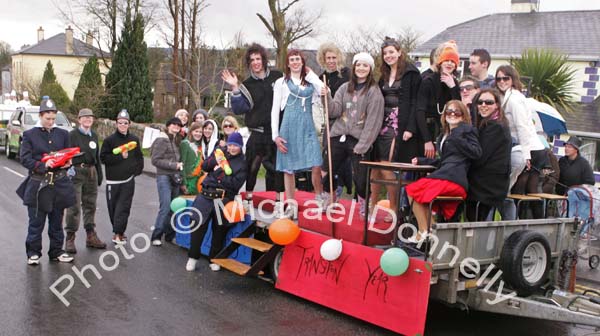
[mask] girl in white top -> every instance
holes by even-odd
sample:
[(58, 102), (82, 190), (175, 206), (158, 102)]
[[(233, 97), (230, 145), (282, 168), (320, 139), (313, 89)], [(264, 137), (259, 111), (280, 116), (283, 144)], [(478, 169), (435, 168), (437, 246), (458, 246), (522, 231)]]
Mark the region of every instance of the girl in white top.
[[(533, 121), (535, 111), (530, 110), (526, 102), (526, 97), (521, 93), (522, 85), (518, 72), (511, 65), (502, 65), (496, 71), (495, 85), (504, 94), (502, 105), (504, 111), (508, 122), (513, 142), (513, 146), (518, 145), (521, 147), (522, 157), (522, 162), (511, 162), (511, 179), (512, 193), (518, 194), (533, 193), (538, 193), (539, 171), (546, 165), (546, 159), (545, 148), (538, 136)], [(538, 203), (532, 206), (534, 218), (542, 218), (542, 210)], [(525, 168), (518, 169), (519, 166), (523, 166), (523, 160)], [(516, 160), (511, 156), (511, 160)]]

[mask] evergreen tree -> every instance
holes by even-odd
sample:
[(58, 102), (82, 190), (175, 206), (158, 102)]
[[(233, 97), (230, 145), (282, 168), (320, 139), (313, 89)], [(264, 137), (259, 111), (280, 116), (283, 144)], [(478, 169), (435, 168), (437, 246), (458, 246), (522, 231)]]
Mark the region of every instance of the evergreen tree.
[[(51, 61), (48, 61), (43, 76), (42, 81), (40, 85), (40, 101), (42, 96), (49, 96), (55, 103), (59, 109), (64, 110), (69, 110), (71, 102), (68, 96), (65, 91), (62, 87), (57, 81)], [(39, 104), (39, 100), (37, 103)]]
[(89, 108), (96, 112), (99, 106), (100, 98), (102, 97), (103, 91), (102, 81), (98, 63), (96, 56), (92, 56), (88, 61), (84, 67), (77, 87), (74, 94), (74, 99), (72, 105), (72, 112), (75, 113), (83, 108)]
[(119, 43), (113, 58), (113, 64), (106, 78), (106, 94), (103, 99), (102, 108), (102, 114), (107, 117), (114, 118), (117, 112), (123, 108), (127, 109), (132, 120), (138, 122), (151, 122), (153, 117), (152, 103), (153, 95), (148, 73), (147, 45), (144, 41), (144, 23), (142, 15), (138, 13), (132, 23), (131, 7), (127, 7), (124, 25)]

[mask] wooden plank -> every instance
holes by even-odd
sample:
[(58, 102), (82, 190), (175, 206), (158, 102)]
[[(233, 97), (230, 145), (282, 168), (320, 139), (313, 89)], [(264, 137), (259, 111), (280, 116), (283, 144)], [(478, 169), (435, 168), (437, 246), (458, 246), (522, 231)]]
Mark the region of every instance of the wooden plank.
[(438, 196), (433, 200), (438, 201), (464, 201), (464, 199), (460, 197), (456, 196)]
[(253, 249), (264, 253), (271, 249), (273, 245), (265, 242), (263, 242), (253, 238), (233, 238), (230, 240), (241, 245), (249, 247)]
[(543, 193), (533, 193), (529, 194), (526, 195), (530, 196), (537, 197), (550, 200), (566, 200), (568, 199), (566, 196), (553, 194)]
[[(239, 275), (244, 276), (245, 276), (248, 271), (251, 267), (247, 265), (237, 261), (238, 260), (230, 259), (211, 259), (211, 262), (219, 265), (226, 269), (227, 269)], [(262, 275), (264, 272), (260, 271), (258, 275)]]
[(525, 195), (519, 194), (509, 194), (508, 197), (509, 198), (517, 200), (532, 201), (540, 201), (541, 199), (542, 198)]
[(415, 165), (407, 163), (394, 162), (376, 161), (360, 161), (360, 164), (366, 165), (376, 169), (387, 169), (405, 171), (409, 171), (428, 172), (435, 171), (436, 167), (429, 165)]

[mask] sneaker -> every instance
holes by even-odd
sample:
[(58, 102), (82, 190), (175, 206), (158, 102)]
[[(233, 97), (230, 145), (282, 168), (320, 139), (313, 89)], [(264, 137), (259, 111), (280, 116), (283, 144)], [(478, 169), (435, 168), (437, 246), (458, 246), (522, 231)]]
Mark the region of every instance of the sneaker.
[(33, 255), (28, 258), (27, 263), (29, 265), (39, 265), (40, 261), (40, 257), (37, 255)]
[(283, 216), (283, 218), (287, 218), (293, 220), (297, 219), (297, 211), (294, 205), (290, 204), (288, 204), (284, 211)]
[(74, 259), (73, 257), (66, 253), (64, 253), (60, 255), (51, 259), (52, 261), (56, 261), (65, 263), (69, 263), (73, 261)]
[(220, 265), (213, 263), (212, 262), (209, 266), (211, 270), (217, 272), (215, 271), (219, 271), (221, 267), (220, 266)]
[(113, 244), (124, 245), (126, 244), (126, 240), (124, 236), (120, 234), (115, 234), (112, 239)]
[(243, 208), (245, 213), (247, 214), (251, 212), (252, 211), (250, 211), (253, 206), (253, 204), (252, 199), (246, 199), (242, 201)]
[[(407, 241), (408, 243), (417, 244), (421, 243), (427, 236), (428, 233), (425, 231), (417, 233), (413, 236), (408, 238)], [(417, 234), (419, 237), (419, 239), (417, 239)]]
[(274, 206), (273, 213), (274, 218), (277, 219), (284, 218), (284, 203), (280, 201), (277, 201)]
[(186, 265), (186, 270), (190, 272), (194, 271), (196, 267), (198, 261), (197, 259), (189, 258)]
[(162, 241), (159, 239), (154, 239), (156, 240), (152, 240), (152, 245), (155, 246), (162, 246)]

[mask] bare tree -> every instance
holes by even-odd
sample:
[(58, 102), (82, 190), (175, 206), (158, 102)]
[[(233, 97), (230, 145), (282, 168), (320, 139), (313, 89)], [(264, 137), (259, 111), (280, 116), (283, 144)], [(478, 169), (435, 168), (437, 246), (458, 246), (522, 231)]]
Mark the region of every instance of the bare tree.
[(315, 26), (322, 15), (320, 10), (317, 14), (309, 14), (303, 7), (295, 7), (294, 11), (288, 13), (293, 5), (297, 4), (301, 0), (293, 0), (285, 2), (282, 0), (268, 0), (269, 10), (271, 15), (270, 20), (260, 13), (256, 14), (274, 39), (277, 54), (276, 63), (279, 68), (283, 68), (286, 64), (287, 52), (289, 45), (302, 38), (316, 33)]

